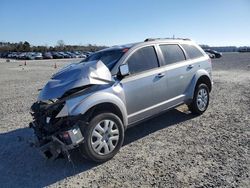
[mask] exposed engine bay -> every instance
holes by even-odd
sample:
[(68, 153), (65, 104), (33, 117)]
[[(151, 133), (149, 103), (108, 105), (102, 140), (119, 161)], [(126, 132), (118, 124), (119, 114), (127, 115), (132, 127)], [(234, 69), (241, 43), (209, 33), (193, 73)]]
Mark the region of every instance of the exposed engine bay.
[(37, 138), (37, 144), (36, 146), (40, 148), (41, 152), (46, 158), (51, 159), (56, 159), (61, 154), (69, 155), (68, 150), (75, 148), (80, 143), (84, 140), (80, 127), (83, 127), (84, 123), (81, 119), (81, 115), (74, 117), (66, 117), (56, 118), (56, 116), (63, 107), (63, 103), (51, 103), (51, 104), (43, 102), (35, 102), (31, 108), (32, 112), (31, 113), (34, 119), (34, 121), (30, 123), (30, 127), (34, 129), (34, 132)]

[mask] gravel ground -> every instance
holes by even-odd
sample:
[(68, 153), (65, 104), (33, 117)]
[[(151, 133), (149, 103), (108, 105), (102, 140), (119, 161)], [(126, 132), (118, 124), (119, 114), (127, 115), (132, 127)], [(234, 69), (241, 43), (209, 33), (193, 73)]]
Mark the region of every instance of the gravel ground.
[(179, 107), (130, 129), (126, 132), (124, 145), (116, 156), (111, 160), (101, 165), (97, 165), (84, 160), (75, 153), (73, 155), (73, 164), (64, 159), (53, 161), (45, 161), (34, 148), (30, 147), (29, 142), (33, 132), (28, 128), (28, 124), (31, 120), (29, 113), (29, 108), (36, 99), (38, 93), (37, 89), (41, 88), (57, 69), (53, 68), (55, 63), (59, 68), (71, 62), (80, 60), (56, 60), (28, 61), (25, 67), (23, 61), (6, 62), (0, 58), (0, 183), (1, 187), (42, 187), (46, 186), (57, 187), (135, 187), (139, 186), (146, 187), (249, 187), (250, 183), (250, 88), (250, 53), (227, 53), (220, 59), (213, 60), (214, 87), (211, 96), (211, 102), (207, 111), (201, 116), (197, 117), (189, 114), (185, 105)]

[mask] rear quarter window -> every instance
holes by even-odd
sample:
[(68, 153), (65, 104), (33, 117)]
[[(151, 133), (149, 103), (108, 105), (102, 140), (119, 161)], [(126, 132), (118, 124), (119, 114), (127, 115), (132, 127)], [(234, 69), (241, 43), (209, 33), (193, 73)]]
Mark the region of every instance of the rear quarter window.
[(189, 57), (189, 58), (193, 59), (198, 58), (203, 56), (203, 54), (198, 48), (193, 45), (185, 44), (180, 45), (183, 47)]

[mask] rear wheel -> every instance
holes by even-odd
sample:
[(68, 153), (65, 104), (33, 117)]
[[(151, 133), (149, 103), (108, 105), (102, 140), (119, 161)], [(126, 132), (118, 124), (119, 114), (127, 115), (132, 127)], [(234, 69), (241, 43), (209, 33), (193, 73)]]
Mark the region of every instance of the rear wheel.
[(93, 161), (98, 162), (104, 162), (112, 158), (119, 150), (123, 143), (124, 137), (124, 128), (122, 123), (120, 119), (115, 114), (109, 113), (103, 113), (93, 117), (89, 124), (84, 131), (84, 136), (85, 140), (80, 149), (83, 149), (83, 151), (87, 158)]
[(194, 114), (199, 115), (205, 112), (209, 104), (209, 90), (207, 85), (203, 83), (197, 86), (195, 90), (193, 100), (191, 104), (189, 105), (188, 106), (190, 111)]

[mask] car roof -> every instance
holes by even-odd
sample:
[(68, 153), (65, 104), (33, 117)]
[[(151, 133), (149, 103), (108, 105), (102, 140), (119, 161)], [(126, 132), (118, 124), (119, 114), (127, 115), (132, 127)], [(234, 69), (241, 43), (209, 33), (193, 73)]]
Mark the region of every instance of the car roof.
[(153, 40), (153, 39), (148, 40), (146, 39), (145, 41), (141, 42), (132, 43), (120, 45), (117, 45), (110, 47), (104, 49), (99, 51), (99, 52), (102, 51), (117, 50), (124, 49), (128, 48), (128, 49), (133, 47), (137, 45), (146, 44), (150, 42), (156, 41), (159, 42), (173, 42), (171, 41), (177, 42), (178, 40), (161, 39), (157, 39)]
[(191, 40), (186, 38), (148, 38), (146, 39), (142, 42), (139, 44), (155, 44), (160, 43), (158, 44), (163, 43), (173, 43), (188, 44), (195, 44), (194, 41)]
[(170, 43), (189, 43), (193, 44), (194, 42), (192, 40), (184, 38), (148, 38), (144, 40), (145, 41), (133, 43), (121, 45), (117, 45), (103, 49), (97, 52), (111, 51), (114, 50), (120, 50), (128, 48), (129, 49), (135, 46), (139, 45), (148, 44), (153, 43), (151, 44), (160, 43), (165, 43), (163, 42)]

